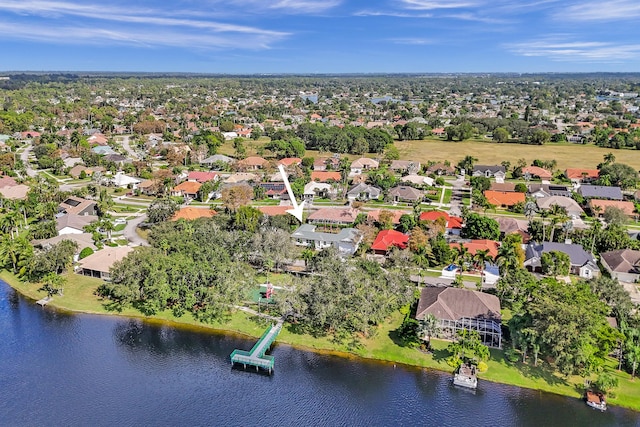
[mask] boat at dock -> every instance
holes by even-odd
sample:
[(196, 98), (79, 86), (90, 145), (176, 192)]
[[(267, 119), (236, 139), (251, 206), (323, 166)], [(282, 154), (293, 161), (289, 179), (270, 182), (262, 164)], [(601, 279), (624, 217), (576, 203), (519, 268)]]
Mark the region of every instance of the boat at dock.
[(606, 400), (603, 393), (591, 390), (587, 390), (584, 397), (587, 405), (595, 409), (602, 411), (606, 411)]
[(477, 389), (477, 371), (476, 366), (468, 364), (461, 364), (454, 374), (453, 381), (454, 385), (471, 389)]

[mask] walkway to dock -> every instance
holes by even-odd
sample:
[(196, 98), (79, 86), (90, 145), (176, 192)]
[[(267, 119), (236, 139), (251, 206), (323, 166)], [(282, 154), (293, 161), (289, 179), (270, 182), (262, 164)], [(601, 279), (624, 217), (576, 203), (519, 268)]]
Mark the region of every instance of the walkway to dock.
[(35, 302), (39, 305), (44, 307), (47, 304), (53, 299), (51, 296), (48, 296), (44, 298), (37, 301)]
[(257, 371), (260, 368), (267, 370), (271, 373), (274, 367), (274, 363), (275, 359), (271, 356), (265, 354), (279, 333), (282, 327), (282, 322), (281, 320), (276, 324), (271, 326), (267, 329), (249, 352), (237, 349), (232, 352), (230, 357), (232, 364), (238, 363), (243, 365), (246, 369), (246, 365), (255, 366)]

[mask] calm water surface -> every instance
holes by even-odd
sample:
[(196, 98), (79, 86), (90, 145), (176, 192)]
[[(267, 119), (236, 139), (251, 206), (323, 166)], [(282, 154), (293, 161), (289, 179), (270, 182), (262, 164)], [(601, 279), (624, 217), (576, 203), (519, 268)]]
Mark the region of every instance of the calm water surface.
[(640, 426), (640, 414), (617, 408), (602, 413), (591, 410), (578, 400), (482, 381), (476, 394), (452, 387), (448, 374), (311, 353), (276, 344), (272, 352), (276, 359), (276, 372), (272, 377), (231, 369), (228, 355), (236, 348), (249, 349), (255, 343), (238, 337), (185, 330), (148, 324), (137, 320), (85, 315), (67, 315), (48, 308), (44, 309), (21, 297), (4, 283), (0, 281), (0, 426), (186, 426), (199, 425), (226, 426), (621, 426)]

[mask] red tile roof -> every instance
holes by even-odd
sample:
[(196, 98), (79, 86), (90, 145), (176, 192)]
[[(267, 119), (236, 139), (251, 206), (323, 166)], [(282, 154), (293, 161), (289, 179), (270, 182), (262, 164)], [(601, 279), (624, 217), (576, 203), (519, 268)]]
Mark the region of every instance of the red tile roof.
[(191, 171), (193, 172), (189, 172), (187, 179), (190, 181), (196, 181), (200, 183), (202, 183), (215, 180), (218, 176), (219, 175), (215, 172), (195, 171)]
[(349, 208), (336, 208), (330, 207), (328, 208), (322, 208), (313, 213), (308, 217), (309, 221), (322, 222), (344, 223), (345, 224), (349, 223), (353, 223), (356, 219), (359, 213), (359, 209)]
[(505, 192), (488, 190), (483, 193), (487, 199), (488, 203), (499, 206), (512, 206), (520, 202), (525, 202), (526, 197), (524, 193), (512, 192)]
[(393, 230), (381, 230), (372, 245), (371, 248), (376, 251), (383, 251), (385, 252), (389, 250), (393, 247), (397, 247), (401, 249), (405, 249), (408, 244), (409, 236), (397, 231)]
[(287, 210), (292, 209), (292, 206), (263, 206), (256, 208), (260, 211), (265, 215), (268, 216), (287, 215)]
[[(488, 250), (490, 255), (494, 258), (498, 256), (498, 250), (500, 243), (492, 240), (483, 239), (481, 240), (472, 240), (469, 242), (461, 243), (468, 251), (471, 256), (475, 255), (478, 250)], [(450, 243), (450, 247), (453, 248), (459, 247), (460, 243)]]
[(332, 180), (337, 182), (341, 181), (341, 176), (340, 172), (332, 171), (313, 171), (311, 174), (311, 181), (326, 182)]
[[(405, 214), (410, 214), (410, 212), (397, 210), (388, 210), (388, 211), (393, 213), (393, 217), (392, 222), (395, 226), (396, 225), (400, 223), (400, 217)], [(368, 212), (367, 215), (367, 219), (372, 220), (376, 222), (379, 221), (379, 217), (382, 210), (380, 209), (376, 209), (378, 210), (373, 210)]]
[(536, 176), (540, 178), (541, 179), (551, 179), (553, 176), (551, 172), (547, 170), (540, 167), (534, 166), (529, 166), (522, 169), (522, 173), (524, 174), (528, 173), (532, 176)]
[(453, 229), (461, 229), (463, 221), (461, 217), (450, 216), (447, 212), (434, 210), (435, 211), (426, 211), (421, 213), (419, 217), (419, 221), (435, 221), (439, 218), (444, 218), (446, 222), (446, 228)]
[(294, 158), (283, 158), (278, 161), (278, 164), (281, 164), (285, 166), (297, 165), (301, 164), (301, 159), (296, 157), (292, 157)]
[(238, 164), (240, 166), (265, 166), (268, 162), (267, 160), (261, 157), (257, 156), (251, 156), (239, 161)]
[(570, 179), (581, 179), (585, 177), (593, 179), (598, 178), (599, 174), (599, 170), (595, 169), (588, 169), (570, 168), (565, 170), (565, 175)]
[(202, 185), (201, 183), (189, 181), (185, 181), (174, 187), (173, 190), (175, 192), (179, 192), (181, 191), (188, 194), (196, 194), (199, 190)]
[(633, 216), (635, 211), (635, 206), (632, 202), (628, 201), (604, 200), (594, 199), (590, 199), (588, 203), (591, 210), (595, 207), (599, 207), (600, 209), (599, 214), (602, 215), (608, 207), (614, 207), (622, 210), (625, 214), (629, 216)]
[(217, 214), (217, 212), (213, 210), (206, 208), (187, 207), (183, 207), (174, 214), (171, 221), (176, 221), (180, 219), (191, 220), (202, 218), (210, 218)]

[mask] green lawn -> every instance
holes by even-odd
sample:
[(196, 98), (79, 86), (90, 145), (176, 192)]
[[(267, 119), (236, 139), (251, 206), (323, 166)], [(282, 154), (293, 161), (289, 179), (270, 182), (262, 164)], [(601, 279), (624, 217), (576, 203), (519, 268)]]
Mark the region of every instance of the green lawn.
[(445, 191), (443, 202), (445, 204), (449, 204), (451, 201), (452, 193), (452, 189), (450, 188), (446, 188)]
[[(383, 361), (436, 369), (446, 371), (451, 371), (445, 360), (448, 355), (446, 349), (448, 342), (437, 340), (432, 341), (433, 353), (426, 354), (416, 349), (405, 347), (399, 341), (395, 332), (402, 322), (402, 315), (397, 313), (386, 322), (378, 327), (372, 337), (360, 337), (357, 343), (335, 343), (331, 336), (316, 337), (300, 332), (296, 325), (286, 324), (276, 341), (281, 344), (289, 344), (295, 347), (350, 357), (356, 356)], [(268, 321), (240, 311), (232, 312), (227, 321), (210, 325), (203, 324), (197, 321), (188, 313), (178, 319), (167, 311), (151, 317), (145, 317), (135, 310), (128, 307), (121, 312), (110, 312), (105, 307), (106, 302), (96, 296), (95, 291), (102, 280), (67, 273), (68, 282), (64, 290), (64, 296), (56, 296), (48, 305), (65, 310), (89, 313), (118, 315), (141, 318), (151, 322), (168, 323), (175, 326), (199, 329), (206, 328), (238, 333), (253, 337), (260, 337)], [(563, 377), (555, 373), (542, 361), (538, 367), (532, 366), (531, 359), (525, 364), (520, 362), (512, 363), (504, 359), (502, 350), (492, 350), (487, 372), (479, 374), (482, 379), (555, 393), (579, 398), (583, 390), (584, 378), (576, 376)], [(616, 396), (608, 399), (611, 404), (623, 406), (640, 411), (640, 380), (632, 381), (629, 375), (615, 370), (616, 360), (609, 359), (606, 368), (619, 378), (619, 387), (615, 390)], [(38, 285), (21, 282), (8, 272), (2, 271), (0, 278), (9, 283), (21, 293), (35, 300), (45, 296), (44, 291), (38, 291)], [(285, 284), (290, 280), (290, 276), (270, 273), (269, 280), (276, 284)]]

